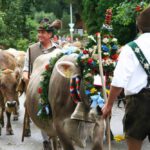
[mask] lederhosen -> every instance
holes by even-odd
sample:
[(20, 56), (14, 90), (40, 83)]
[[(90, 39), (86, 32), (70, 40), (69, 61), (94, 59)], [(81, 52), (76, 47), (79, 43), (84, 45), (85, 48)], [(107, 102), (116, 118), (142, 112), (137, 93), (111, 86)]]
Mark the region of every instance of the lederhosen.
[[(147, 86), (142, 89), (139, 93), (133, 95), (127, 96), (126, 97), (126, 101), (125, 114), (123, 120), (124, 130), (126, 138), (131, 137), (142, 141), (148, 136), (150, 140), (150, 90), (149, 86), (150, 80), (150, 66), (144, 55), (141, 50), (135, 42), (130, 42), (128, 45), (130, 46), (137, 57), (137, 58), (145, 71), (148, 77), (148, 79), (147, 77), (148, 82)], [(138, 77), (138, 74), (137, 75)], [(139, 79), (140, 81), (140, 78)]]

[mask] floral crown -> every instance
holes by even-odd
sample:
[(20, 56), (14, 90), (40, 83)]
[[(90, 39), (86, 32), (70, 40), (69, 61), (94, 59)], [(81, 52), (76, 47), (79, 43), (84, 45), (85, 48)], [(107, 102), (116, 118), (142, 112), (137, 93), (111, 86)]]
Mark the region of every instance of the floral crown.
[(40, 22), (39, 28), (38, 26), (38, 30), (44, 30), (49, 31), (53, 31), (53, 27), (51, 25), (49, 21), (49, 19), (45, 18)]

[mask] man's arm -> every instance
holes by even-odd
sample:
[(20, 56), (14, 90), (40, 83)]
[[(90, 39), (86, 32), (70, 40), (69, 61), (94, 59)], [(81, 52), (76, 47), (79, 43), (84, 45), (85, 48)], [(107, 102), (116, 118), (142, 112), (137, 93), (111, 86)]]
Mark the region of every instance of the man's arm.
[(22, 76), (23, 80), (25, 83), (27, 85), (29, 81), (29, 49), (28, 49), (26, 54), (25, 59), (23, 70), (23, 72)]
[(105, 118), (111, 114), (112, 107), (114, 102), (120, 94), (123, 88), (119, 87), (111, 86), (110, 91), (110, 93), (108, 99), (105, 104), (103, 108), (102, 109), (103, 117)]

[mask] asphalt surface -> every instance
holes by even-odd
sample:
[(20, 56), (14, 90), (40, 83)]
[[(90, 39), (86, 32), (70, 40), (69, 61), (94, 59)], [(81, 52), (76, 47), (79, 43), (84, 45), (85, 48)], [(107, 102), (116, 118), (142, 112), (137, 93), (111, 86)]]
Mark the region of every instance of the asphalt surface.
[[(31, 125), (31, 129), (32, 133), (31, 132), (31, 137), (27, 138), (24, 139), (24, 142), (21, 141), (22, 135), (22, 131), (23, 119), (24, 109), (23, 105), (25, 97), (24, 95), (20, 97), (20, 107), (19, 114), (20, 112), (19, 120), (17, 121), (12, 121), (12, 127), (14, 131), (14, 135), (9, 136), (7, 135), (6, 134), (6, 127), (2, 128), (2, 134), (0, 137), (0, 150), (42, 150), (42, 139), (40, 131), (34, 124), (32, 121)], [(122, 119), (124, 112), (124, 108), (117, 108), (116, 103), (113, 108), (111, 123), (111, 129), (114, 135), (115, 136), (119, 135), (123, 135), (122, 123)], [(112, 142), (112, 150), (127, 150), (127, 147), (125, 142), (124, 140), (119, 142), (113, 141)], [(144, 142), (142, 150), (150, 150), (150, 145), (147, 139)], [(91, 148), (91, 144), (87, 142), (87, 146), (83, 149), (86, 150), (90, 150)], [(104, 139), (104, 150), (108, 150), (107, 144), (105, 138)], [(82, 149), (77, 147), (76, 150), (82, 150)], [(6, 122), (6, 117), (5, 120)]]

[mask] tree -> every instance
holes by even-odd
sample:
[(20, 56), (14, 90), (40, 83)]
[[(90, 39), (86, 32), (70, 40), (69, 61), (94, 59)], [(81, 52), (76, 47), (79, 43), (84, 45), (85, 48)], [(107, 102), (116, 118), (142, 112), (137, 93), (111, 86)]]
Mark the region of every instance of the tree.
[(18, 43), (16, 43), (19, 38), (28, 38), (29, 36), (29, 30), (27, 30), (26, 25), (26, 19), (30, 14), (31, 13), (30, 9), (33, 2), (32, 0), (13, 0), (15, 1), (7, 0), (1, 0), (0, 2), (1, 6), (2, 14), (6, 14), (1, 17), (3, 21), (3, 27), (2, 29), (6, 31), (0, 36), (0, 44), (4, 45), (7, 47), (9, 47), (10, 46), (15, 48), (17, 44)]
[(135, 21), (136, 19), (134, 11), (135, 11), (136, 7), (136, 6), (140, 5), (144, 3), (144, 7), (147, 6), (148, 2), (148, 0), (124, 0), (110, 0), (106, 2), (106, 0), (92, 0), (94, 1), (88, 0), (83, 0), (83, 4), (84, 8), (83, 13), (83, 18), (87, 28), (88, 33), (90, 34), (94, 34), (99, 31), (100, 31), (100, 27), (101, 28), (105, 18), (105, 13), (106, 9), (111, 8), (113, 9), (113, 32), (118, 39), (119, 39), (119, 43), (124, 44), (128, 42), (129, 41), (134, 39), (137, 33), (137, 31)]

